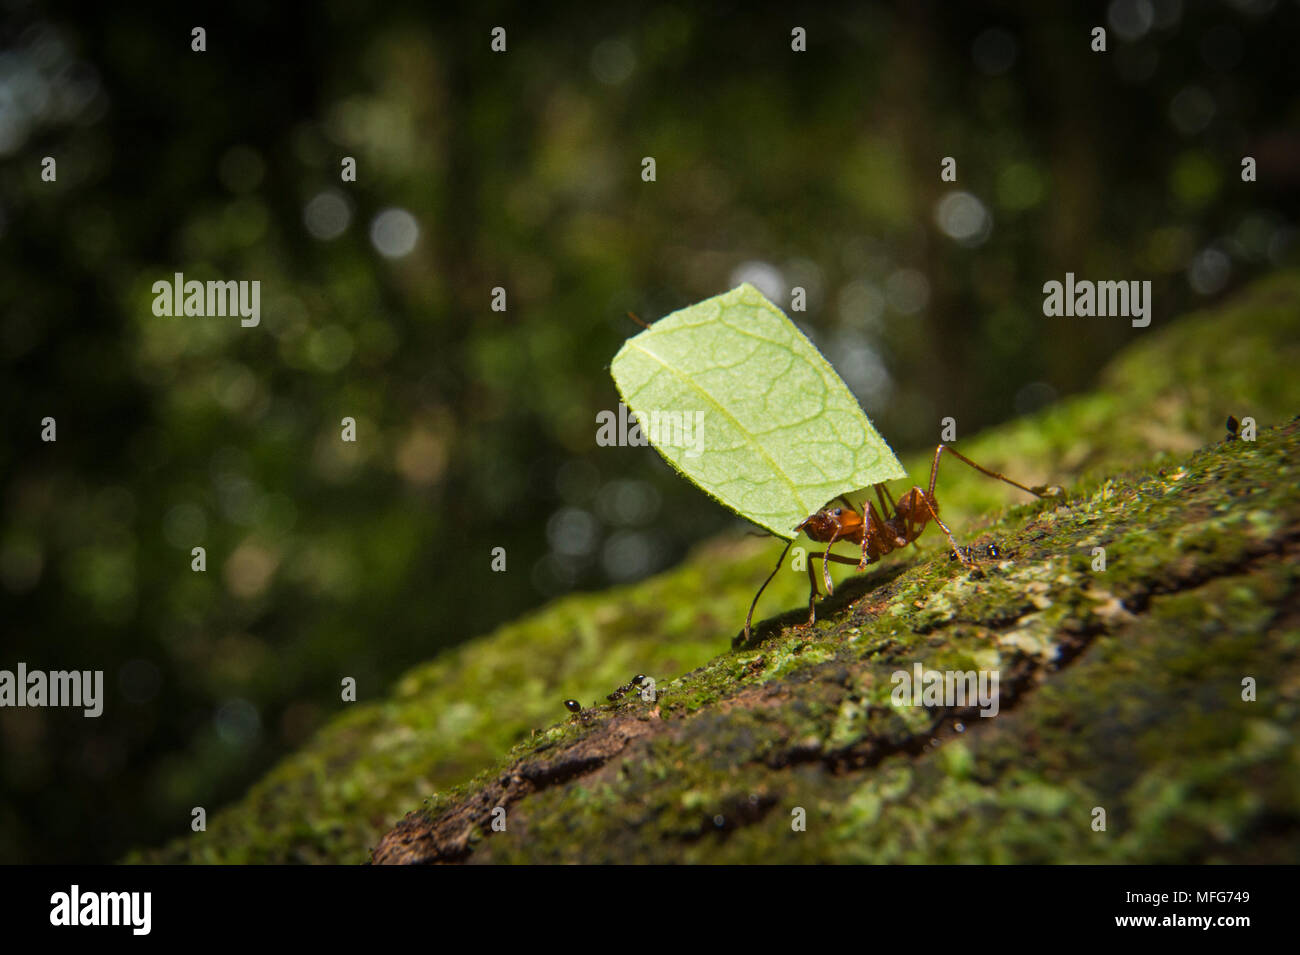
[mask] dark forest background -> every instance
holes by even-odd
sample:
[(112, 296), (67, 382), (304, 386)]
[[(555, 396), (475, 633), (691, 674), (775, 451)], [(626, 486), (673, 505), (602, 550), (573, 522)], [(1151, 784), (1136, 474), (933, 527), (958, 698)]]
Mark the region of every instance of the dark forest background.
[[(1041, 285), (1052, 278), (1151, 279), (1155, 327), (1295, 257), (1300, 121), (1295, 52), (1300, 6), (1291, 0), (855, 4), (851, 12), (753, 13), (740, 4), (545, 11), (538, 5), (477, 4), (458, 16), (427, 5), (221, 3), (201, 12), (104, 4), (67, 7), (5, 0), (0, 36), (0, 394), (3, 398), (0, 668), (104, 669), (108, 701), (97, 721), (68, 710), (0, 709), (0, 861), (105, 861), (188, 830), (191, 806), (215, 810), (340, 708), (340, 679), (356, 677), (362, 700), (378, 697), (401, 670), (567, 591), (634, 580), (673, 564), (691, 544), (739, 522), (644, 450), (596, 447), (595, 414), (618, 405), (606, 365), (634, 326), (628, 309), (648, 320), (750, 280), (787, 308), (791, 286), (808, 289), (808, 312), (796, 314), (900, 453), (935, 442), (945, 414), (966, 435), (1088, 387), (1103, 360), (1143, 332), (1121, 319), (1044, 319)], [(150, 286), (180, 270), (188, 278), (261, 280), (261, 326), (242, 329), (236, 319), (155, 317)], [(1259, 182), (1241, 182), (1241, 157), (1257, 158)], [(942, 157), (957, 159), (957, 183), (939, 181)], [(357, 419), (357, 443), (339, 441), (342, 417)], [(193, 546), (207, 548), (207, 573), (189, 570)], [(357, 182), (339, 181), (342, 157), (356, 157)], [(507, 28), (507, 53), (489, 50), (494, 26)], [(1092, 27), (1107, 28), (1107, 53), (1090, 50)], [(57, 443), (39, 439), (44, 416), (57, 419)], [(492, 287), (507, 289), (508, 311), (490, 310)], [(507, 573), (488, 569), (495, 546), (508, 552)], [(807, 53), (791, 52), (793, 27), (807, 29)], [(57, 182), (41, 181), (42, 157), (57, 159)], [(207, 52), (191, 51), (192, 27), (206, 28)], [(641, 181), (642, 157), (656, 158), (657, 182)]]

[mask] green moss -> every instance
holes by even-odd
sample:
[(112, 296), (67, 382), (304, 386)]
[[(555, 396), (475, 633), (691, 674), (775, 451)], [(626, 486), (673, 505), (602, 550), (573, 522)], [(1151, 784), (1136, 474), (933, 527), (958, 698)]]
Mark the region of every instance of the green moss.
[[(706, 544), (678, 569), (631, 587), (565, 599), (410, 671), (384, 699), (347, 708), (208, 826), (131, 860), (209, 862), (362, 861), (402, 813), (423, 806), (402, 831), (430, 836), (407, 855), (460, 840), (452, 857), (483, 861), (1228, 861), (1294, 858), (1300, 809), (1294, 736), (1300, 687), (1295, 624), (1296, 426), (1262, 431), (1256, 443), (1216, 443), (1227, 412), (1275, 425), (1300, 407), (1295, 375), (1300, 337), (1300, 275), (1289, 272), (1257, 285), (1228, 306), (1147, 336), (1109, 367), (1101, 389), (961, 444), (970, 457), (1027, 481), (1065, 486), (1063, 498), (1018, 504), (1017, 493), (946, 461), (938, 488), (945, 518), (964, 544), (996, 540), (1006, 556), (974, 575), (945, 557), (946, 541), (933, 529), (923, 552), (898, 553), (860, 577), (843, 568), (813, 631), (793, 629), (806, 615), (806, 576), (778, 573), (758, 614), (792, 608), (761, 626), (753, 645), (726, 650), (777, 550), (771, 542), (725, 539)], [(998, 669), (1002, 712), (994, 719), (890, 706), (891, 673), (918, 660), (937, 669)], [(658, 706), (633, 697), (566, 719), (562, 699), (599, 700), (638, 671), (657, 677)], [(474, 797), (506, 802), (510, 825), (500, 834), (465, 809)], [(1259, 701), (1240, 702), (1240, 680), (1259, 679)], [(1107, 831), (1091, 830), (1092, 807), (1107, 809)], [(790, 830), (795, 808), (806, 811), (807, 831)], [(1097, 546), (1106, 547), (1106, 571), (1091, 569)], [(911, 459), (917, 478), (928, 469), (928, 454)], [(402, 857), (393, 839), (380, 852)]]
[[(595, 814), (572, 787), (549, 788), (511, 810), (512, 830), (494, 835), (473, 856), (486, 862), (587, 861), (1087, 862), (1280, 860), (1294, 856), (1300, 813), (1300, 757), (1293, 741), (1299, 668), (1296, 633), (1275, 640), (1278, 601), (1294, 601), (1297, 580), (1291, 556), (1261, 555), (1246, 574), (1225, 577), (1174, 594), (1153, 597), (1147, 612), (1098, 636), (1079, 662), (1035, 684), (1001, 717), (939, 732), (916, 753), (898, 752), (860, 771), (837, 771), (826, 758), (774, 765), (748, 717), (677, 726), (622, 761)], [(883, 736), (889, 730), (858, 719), (872, 709), (847, 698), (827, 719), (822, 755)], [(1252, 704), (1240, 700), (1240, 677), (1252, 672), (1274, 674), (1276, 687)], [(769, 723), (794, 752), (810, 730)], [(807, 831), (792, 831), (790, 814), (800, 808), (807, 814)], [(1094, 809), (1106, 810), (1106, 830), (1093, 830)], [(747, 745), (741, 759), (732, 750), (738, 739)], [(1207, 603), (1224, 611), (1205, 617)], [(894, 664), (868, 659), (877, 669)]]

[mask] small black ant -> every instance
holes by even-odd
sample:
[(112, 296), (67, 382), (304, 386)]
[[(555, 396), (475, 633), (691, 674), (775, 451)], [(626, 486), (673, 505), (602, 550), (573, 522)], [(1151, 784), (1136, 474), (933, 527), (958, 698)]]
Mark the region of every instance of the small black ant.
[(635, 687), (641, 685), (647, 677), (643, 674), (637, 674), (630, 681), (607, 696), (608, 701), (613, 702), (621, 698)]
[[(611, 702), (619, 700), (628, 692), (641, 685), (649, 678), (644, 674), (636, 674), (628, 683), (618, 688), (612, 693), (608, 695), (606, 699)], [(564, 705), (571, 713), (578, 714), (583, 713), (583, 708), (580, 702), (574, 699), (568, 699), (564, 701)]]
[(1228, 433), (1226, 439), (1228, 441), (1234, 441), (1238, 439), (1239, 435), (1238, 433), (1240, 425), (1239, 420), (1233, 415), (1229, 415), (1225, 425)]
[[(950, 551), (948, 555), (949, 562), (964, 558), (970, 559), (974, 558), (977, 550), (974, 546), (960, 547), (960, 554), (956, 551)], [(997, 543), (989, 543), (983, 550), (983, 555), (988, 559), (995, 560), (999, 559), (1003, 556), (1003, 552)]]

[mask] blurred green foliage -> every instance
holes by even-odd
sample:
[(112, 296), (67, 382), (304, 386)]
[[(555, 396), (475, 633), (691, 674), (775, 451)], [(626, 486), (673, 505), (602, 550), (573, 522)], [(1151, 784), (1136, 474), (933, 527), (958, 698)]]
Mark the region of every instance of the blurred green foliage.
[[(562, 592), (635, 579), (674, 563), (689, 545), (733, 520), (644, 448), (597, 448), (594, 416), (618, 401), (605, 366), (634, 327), (627, 309), (649, 320), (749, 279), (784, 305), (794, 284), (809, 290), (804, 324), (898, 451), (930, 444), (949, 413), (963, 435), (1081, 390), (1115, 349), (1142, 334), (1121, 320), (1045, 320), (1041, 284), (1064, 275), (1153, 281), (1156, 325), (1294, 257), (1300, 106), (1290, 67), (1300, 12), (1293, 3), (1137, 0), (1041, 14), (1031, 3), (861, 5), (853, 11), (767, 17), (734, 5), (704, 15), (683, 5), (573, 15), (489, 2), (460, 17), (407, 2), (380, 13), (337, 1), (305, 13), (239, 0), (200, 24), (176, 8), (87, 8), (74, 18), (37, 4), (10, 3), (0, 33), (0, 355), (5, 421), (0, 577), (5, 623), (0, 667), (104, 668), (110, 697), (99, 721), (51, 710), (0, 710), (0, 861), (102, 860), (188, 830), (191, 806), (218, 808), (337, 709), (344, 676), (372, 700), (405, 668)], [(260, 280), (263, 322), (153, 316), (150, 285), (179, 271), (188, 278)], [(1090, 53), (1087, 32), (1104, 17), (1111, 49)], [(1258, 158), (1259, 182), (1239, 181), (1243, 155)], [(508, 52), (490, 53), (489, 30), (507, 27)], [(207, 574), (189, 571), (194, 545), (208, 549)], [(957, 158), (957, 183), (939, 181), (941, 157)], [(808, 52), (790, 52), (793, 25), (807, 28)], [(58, 442), (40, 442), (42, 417), (58, 419)], [(357, 419), (358, 442), (338, 440), (343, 416)], [(190, 51), (193, 26), (207, 28), (207, 53)], [(342, 157), (356, 157), (357, 182), (340, 182)], [(489, 570), (494, 546), (509, 554), (506, 574)], [(43, 156), (58, 160), (57, 182), (40, 180)], [(657, 182), (640, 180), (642, 157), (656, 157)], [(489, 309), (495, 286), (508, 290), (507, 312)]]

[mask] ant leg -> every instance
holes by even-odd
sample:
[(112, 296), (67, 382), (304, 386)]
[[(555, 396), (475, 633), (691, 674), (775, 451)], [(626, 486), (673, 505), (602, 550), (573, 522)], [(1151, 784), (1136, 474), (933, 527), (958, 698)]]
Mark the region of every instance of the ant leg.
[(856, 566), (857, 562), (855, 559), (841, 554), (819, 552), (808, 555), (809, 560), (816, 558), (828, 559), (835, 562), (852, 566)]
[[(894, 500), (883, 483), (875, 485), (876, 492), (882, 508), (882, 520), (886, 521), (891, 519), (891, 515), (897, 515), (897, 506)], [(863, 555), (859, 569), (863, 569), (868, 562), (867, 555), (867, 541), (869, 528), (864, 528)]]
[[(932, 465), (929, 484), (929, 498), (933, 499), (940, 457), (946, 452), (951, 454), (974, 469), (992, 478), (1000, 480), (1026, 492), (1041, 498), (1052, 496), (1055, 489), (1044, 486), (1033, 488), (1028, 487), (998, 472), (991, 471), (974, 462), (957, 451), (949, 445), (941, 444), (937, 446)], [(931, 507), (932, 513), (935, 508)]]
[(807, 569), (810, 582), (809, 619), (804, 626), (809, 627), (815, 623), (815, 601), (819, 595), (816, 585), (814, 559), (821, 557), (823, 562), (823, 568), (825, 568), (827, 559), (840, 563), (852, 565), (856, 562), (851, 558), (826, 551), (807, 555)]
[(793, 538), (784, 548), (775, 566), (754, 597), (745, 621), (744, 632), (745, 640), (749, 641), (751, 634), (751, 626), (752, 616), (758, 600), (762, 593), (780, 569), (785, 558), (793, 543)]
[(838, 533), (838, 529), (833, 534), (826, 546), (826, 551), (823, 552), (822, 559), (823, 577), (828, 597), (833, 594), (833, 588), (826, 558), (826, 555), (830, 554), (830, 550), (837, 538)]
[(1040, 486), (1034, 488), (1028, 487), (998, 472), (992, 471), (976, 463), (948, 445), (940, 444), (936, 448), (931, 469), (928, 493), (922, 493), (926, 506), (937, 525), (941, 528), (949, 540), (957, 557), (967, 566), (975, 566), (970, 559), (962, 553), (949, 529), (937, 515), (937, 503), (934, 493), (937, 480), (937, 474), (941, 456), (947, 451), (977, 471), (1041, 498), (1052, 496), (1059, 493), (1059, 489)]
[[(861, 560), (856, 565), (859, 571), (863, 570), (869, 562), (867, 549), (868, 545), (867, 533), (867, 529), (864, 525), (863, 531), (862, 552)], [(851, 510), (857, 510), (846, 495), (840, 495), (838, 499), (844, 503)], [(877, 493), (879, 493), (879, 485), (877, 485)], [(864, 509), (864, 522), (865, 520), (865, 506)]]
[[(816, 600), (819, 595), (816, 582), (814, 567), (815, 568), (813, 555), (808, 555), (807, 571), (810, 583), (809, 612), (808, 622), (804, 626), (811, 627), (815, 622), (815, 604)], [(823, 567), (825, 562), (823, 553)]]
[[(931, 516), (934, 521), (947, 537), (954, 553), (963, 564), (969, 567), (977, 566), (962, 551), (949, 528), (937, 514), (937, 510), (931, 502), (933, 498), (932, 494), (928, 495), (921, 492), (920, 496)], [(920, 487), (914, 490), (920, 492)]]

